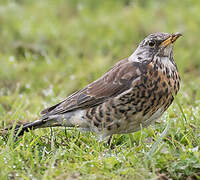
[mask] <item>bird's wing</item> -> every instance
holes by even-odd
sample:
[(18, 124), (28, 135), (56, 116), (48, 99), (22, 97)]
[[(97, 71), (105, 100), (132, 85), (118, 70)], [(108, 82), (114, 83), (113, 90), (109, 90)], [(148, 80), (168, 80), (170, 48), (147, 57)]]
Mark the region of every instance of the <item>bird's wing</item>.
[(135, 79), (141, 75), (138, 65), (132, 62), (129, 62), (128, 59), (125, 59), (119, 62), (111, 69), (100, 78), (87, 86), (83, 89), (74, 93), (61, 102), (57, 104), (42, 111), (41, 114), (45, 116), (60, 114), (77, 109), (84, 109), (90, 107), (92, 107), (102, 103), (106, 100), (112, 97), (114, 97), (129, 89), (131, 87), (132, 83)]

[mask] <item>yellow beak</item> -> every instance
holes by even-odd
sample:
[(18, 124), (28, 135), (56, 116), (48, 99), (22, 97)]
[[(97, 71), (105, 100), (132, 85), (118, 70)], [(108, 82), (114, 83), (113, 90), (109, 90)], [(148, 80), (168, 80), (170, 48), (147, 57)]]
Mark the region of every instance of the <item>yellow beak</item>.
[(176, 33), (174, 34), (173, 34), (168, 38), (161, 43), (161, 46), (165, 47), (169, 45), (170, 44), (174, 43), (181, 35), (182, 37), (182, 34), (180, 33)]

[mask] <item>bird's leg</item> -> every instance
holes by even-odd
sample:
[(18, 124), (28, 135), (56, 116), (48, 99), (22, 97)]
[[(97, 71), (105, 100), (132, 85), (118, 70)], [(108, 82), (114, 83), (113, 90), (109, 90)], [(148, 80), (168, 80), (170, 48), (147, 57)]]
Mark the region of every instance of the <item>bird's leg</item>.
[(53, 136), (53, 130), (51, 126), (50, 128), (50, 133), (51, 139)]
[(57, 145), (58, 144), (56, 140), (56, 136), (54, 136), (53, 128), (51, 127), (50, 128), (51, 143), (51, 149), (54, 149), (54, 145)]
[(64, 129), (66, 130), (64, 131), (65, 133), (66, 138), (69, 138), (67, 137), (67, 133), (66, 126)]
[(69, 144), (69, 140), (67, 134), (67, 130), (65, 126), (65, 130), (64, 133), (65, 131), (66, 140)]
[(107, 143), (109, 146), (110, 148), (112, 141), (112, 136), (111, 134), (107, 142)]

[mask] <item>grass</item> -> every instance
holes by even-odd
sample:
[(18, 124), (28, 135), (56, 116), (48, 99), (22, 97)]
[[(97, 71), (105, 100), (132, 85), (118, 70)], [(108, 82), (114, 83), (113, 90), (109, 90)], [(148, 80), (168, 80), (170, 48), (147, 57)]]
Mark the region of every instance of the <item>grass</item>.
[(149, 127), (133, 134), (115, 135), (112, 141), (114, 148), (112, 149), (102, 142), (98, 142), (95, 134), (80, 132), (76, 129), (54, 128), (52, 132), (48, 129), (43, 129), (28, 133), (16, 140), (11, 133), (8, 137), (0, 135), (0, 179), (143, 179), (156, 179), (160, 178), (183, 179), (200, 179), (200, 90), (200, 67), (199, 34), (200, 2), (184, 0), (180, 2), (171, 0), (163, 1), (112, 0), (108, 1), (88, 0), (45, 0), (41, 1), (25, 0), (14, 1), (10, 0), (2, 0), (0, 4), (0, 108), (0, 129), (19, 122), (27, 122), (35, 120), (39, 117), (40, 110), (59, 101), (71, 93), (83, 87), (100, 76), (119, 60), (130, 55), (141, 40), (150, 33), (158, 31), (171, 32), (181, 31), (185, 36), (177, 41), (175, 48), (175, 57), (182, 79), (181, 89), (174, 103), (162, 117), (160, 121)]

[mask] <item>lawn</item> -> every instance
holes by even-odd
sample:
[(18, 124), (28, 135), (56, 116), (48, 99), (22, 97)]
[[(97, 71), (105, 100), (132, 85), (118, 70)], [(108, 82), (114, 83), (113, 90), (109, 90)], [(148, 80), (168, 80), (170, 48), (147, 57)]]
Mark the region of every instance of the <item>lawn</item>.
[(1, 0), (0, 5), (0, 129), (14, 124), (34, 121), (40, 117), (39, 112), (43, 109), (58, 102), (75, 91), (82, 88), (86, 85), (99, 77), (118, 61), (129, 56), (144, 37), (153, 32), (182, 32), (183, 36), (177, 42), (175, 46), (175, 59), (182, 79), (180, 91), (174, 102), (160, 120), (154, 124), (138, 132), (131, 134), (115, 135), (112, 140), (112, 148), (103, 142), (99, 142), (95, 134), (82, 132), (77, 129), (53, 128), (41, 129), (27, 133), (17, 139), (13, 137), (12, 130), (7, 137), (2, 133), (0, 137), (0, 179), (54, 179), (58, 180), (65, 179), (159, 179), (200, 179), (200, 52), (199, 48), (200, 36), (200, 2), (195, 0), (185, 0), (179, 1), (167, 0), (163, 1), (127, 0), (46, 0), (38, 1), (30, 0)]

